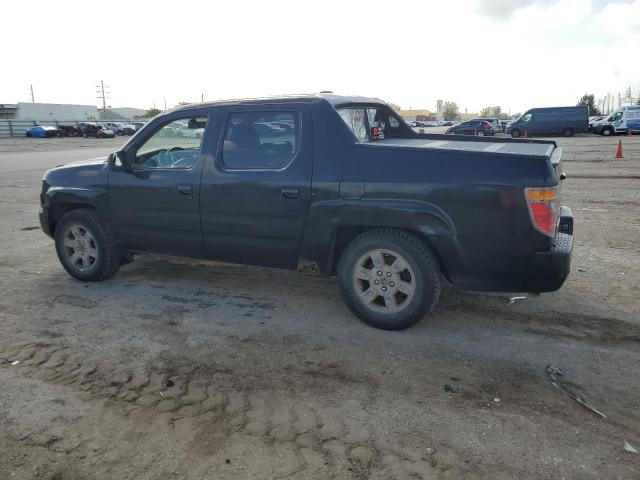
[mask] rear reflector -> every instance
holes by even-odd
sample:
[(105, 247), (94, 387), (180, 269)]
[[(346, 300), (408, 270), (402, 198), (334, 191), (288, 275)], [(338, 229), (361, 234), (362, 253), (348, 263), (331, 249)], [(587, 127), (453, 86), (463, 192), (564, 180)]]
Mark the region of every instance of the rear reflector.
[(557, 221), (559, 206), (558, 191), (558, 187), (552, 187), (548, 188), (525, 188), (525, 196), (533, 226), (540, 232), (546, 235), (553, 237), (555, 233), (555, 229)]

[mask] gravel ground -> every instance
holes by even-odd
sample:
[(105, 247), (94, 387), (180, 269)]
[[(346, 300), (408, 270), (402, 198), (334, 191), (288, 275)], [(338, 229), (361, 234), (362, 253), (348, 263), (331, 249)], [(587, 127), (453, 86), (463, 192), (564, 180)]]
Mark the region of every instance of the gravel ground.
[[(52, 241), (38, 229), (37, 213), (41, 174), (46, 168), (69, 161), (100, 156), (117, 149), (123, 140), (31, 139), (0, 140), (0, 479), (325, 479), (538, 479), (640, 479), (640, 455), (623, 450), (625, 440), (640, 451), (640, 242), (640, 136), (610, 138), (587, 136), (556, 140), (563, 146), (565, 166), (564, 203), (574, 209), (575, 243), (571, 277), (560, 291), (508, 304), (506, 295), (479, 295), (446, 288), (434, 315), (405, 332), (379, 332), (357, 321), (342, 302), (334, 279), (311, 274), (144, 255), (102, 284), (73, 281), (57, 262)], [(562, 368), (561, 388), (554, 387), (545, 366)], [(625, 160), (612, 159), (619, 139), (624, 143)], [(606, 419), (578, 403), (568, 390), (604, 414)]]

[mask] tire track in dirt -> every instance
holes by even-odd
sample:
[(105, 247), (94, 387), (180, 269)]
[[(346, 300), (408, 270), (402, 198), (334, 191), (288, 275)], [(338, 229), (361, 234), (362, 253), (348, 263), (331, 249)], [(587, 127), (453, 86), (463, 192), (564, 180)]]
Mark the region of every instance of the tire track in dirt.
[[(181, 428), (184, 432), (195, 429), (199, 445), (206, 436), (230, 440), (238, 435), (256, 438), (273, 451), (275, 459), (284, 452), (295, 455), (296, 471), (282, 473), (280, 479), (293, 475), (297, 477), (323, 478), (328, 470), (344, 467), (352, 478), (432, 478), (440, 472), (452, 469), (448, 462), (439, 462), (434, 454), (421, 455), (408, 448), (390, 444), (374, 432), (373, 419), (364, 414), (357, 418), (341, 415), (339, 406), (324, 406), (317, 403), (295, 403), (283, 393), (267, 391), (237, 391), (226, 388), (194, 369), (190, 373), (182, 374), (155, 370), (149, 371), (140, 368), (122, 369), (89, 359), (84, 352), (65, 345), (46, 342), (18, 342), (0, 346), (0, 358), (8, 360), (0, 368), (15, 368), (23, 375), (71, 387), (103, 399), (108, 399), (121, 406), (128, 416), (141, 409), (147, 409), (159, 415), (170, 414), (169, 421), (175, 425), (186, 422)], [(225, 442), (218, 442), (217, 449), (221, 448)]]

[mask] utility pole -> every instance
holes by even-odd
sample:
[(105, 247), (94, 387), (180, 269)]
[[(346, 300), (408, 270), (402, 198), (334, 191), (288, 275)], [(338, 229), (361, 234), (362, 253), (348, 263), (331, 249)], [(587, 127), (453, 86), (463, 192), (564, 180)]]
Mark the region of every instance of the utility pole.
[(30, 84), (30, 92), (32, 103), (35, 103), (34, 96), (33, 86), (34, 85)]
[(201, 93), (201, 103), (204, 103), (204, 95), (205, 94)]
[(167, 109), (166, 98), (162, 99), (164, 100), (164, 110), (166, 111)]
[(106, 100), (111, 98), (107, 95), (109, 94), (108, 88), (110, 87), (105, 86), (103, 81), (101, 79), (100, 85), (96, 85), (98, 95), (97, 98), (102, 100), (102, 105), (104, 120), (107, 120), (107, 109)]

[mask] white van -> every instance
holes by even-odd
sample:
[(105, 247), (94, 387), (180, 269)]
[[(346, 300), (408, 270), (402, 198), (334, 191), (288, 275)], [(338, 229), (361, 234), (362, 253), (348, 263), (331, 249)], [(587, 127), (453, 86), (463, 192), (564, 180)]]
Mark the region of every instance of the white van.
[(599, 123), (593, 125), (592, 130), (596, 133), (608, 136), (617, 133), (640, 132), (640, 105), (619, 107), (619, 109), (604, 120)]

